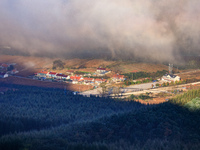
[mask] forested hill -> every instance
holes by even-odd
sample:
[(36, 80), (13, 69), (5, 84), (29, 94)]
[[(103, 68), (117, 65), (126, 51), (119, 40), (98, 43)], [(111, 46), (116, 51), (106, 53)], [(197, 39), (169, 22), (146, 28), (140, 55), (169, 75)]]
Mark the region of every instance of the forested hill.
[(32, 87), (20, 87), (15, 91), (9, 91), (0, 95), (0, 123), (1, 129), (0, 150), (18, 149), (41, 150), (45, 149), (52, 150), (68, 150), (87, 149), (96, 150), (100, 149), (104, 150), (109, 149), (118, 150), (141, 149), (189, 149), (199, 149), (200, 145), (200, 114), (198, 105), (200, 94), (200, 90), (193, 90), (183, 95), (178, 96), (168, 102), (153, 106), (144, 106), (135, 102), (126, 102), (102, 98), (87, 98), (79, 96), (74, 96), (61, 90), (53, 89), (40, 89)]

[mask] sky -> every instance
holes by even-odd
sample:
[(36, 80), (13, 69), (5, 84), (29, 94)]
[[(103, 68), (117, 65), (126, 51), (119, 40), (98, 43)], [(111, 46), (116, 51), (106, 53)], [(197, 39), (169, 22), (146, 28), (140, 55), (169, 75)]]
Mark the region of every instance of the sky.
[(52, 55), (58, 57), (81, 57), (90, 58), (95, 57), (104, 58), (104, 57), (116, 59), (136, 59), (158, 61), (158, 62), (177, 61), (181, 60), (181, 56), (186, 54), (193, 55), (200, 55), (200, 0), (122, 0), (103, 0), (99, 1), (89, 0), (0, 0), (0, 47), (7, 47), (34, 55), (38, 54), (45, 55)]

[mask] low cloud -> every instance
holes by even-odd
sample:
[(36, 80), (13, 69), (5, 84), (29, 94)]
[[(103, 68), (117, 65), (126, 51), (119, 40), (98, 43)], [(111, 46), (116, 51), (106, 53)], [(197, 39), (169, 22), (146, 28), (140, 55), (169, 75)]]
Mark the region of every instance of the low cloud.
[(49, 55), (67, 57), (104, 57), (120, 59), (141, 59), (162, 62), (181, 60), (181, 55), (200, 55), (200, 1), (198, 0), (136, 0), (117, 0), (113, 1), (107, 0), (96, 1), (90, 0), (50, 0), (46, 1), (36, 0), (0, 0), (0, 45), (12, 47), (14, 49), (33, 55)]

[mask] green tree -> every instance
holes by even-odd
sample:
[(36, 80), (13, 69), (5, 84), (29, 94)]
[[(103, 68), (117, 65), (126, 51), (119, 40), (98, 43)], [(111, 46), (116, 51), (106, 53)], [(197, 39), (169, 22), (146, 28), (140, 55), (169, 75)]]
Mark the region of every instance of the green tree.
[(7, 71), (12, 71), (14, 68), (13, 64), (12, 66), (11, 64), (7, 69)]
[(59, 69), (57, 68), (62, 69), (64, 68), (64, 64), (66, 63), (64, 63), (60, 60), (56, 60), (53, 62), (53, 66), (52, 69)]

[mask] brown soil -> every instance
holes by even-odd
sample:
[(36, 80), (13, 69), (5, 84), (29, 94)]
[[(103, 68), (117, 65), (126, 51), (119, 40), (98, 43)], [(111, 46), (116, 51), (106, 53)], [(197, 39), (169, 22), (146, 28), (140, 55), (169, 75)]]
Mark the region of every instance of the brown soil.
[(144, 105), (150, 104), (150, 105), (154, 104), (158, 104), (166, 102), (166, 99), (169, 99), (165, 97), (161, 98), (155, 98), (147, 100), (141, 100), (141, 99), (136, 101), (140, 102), (142, 104), (146, 104)]
[(184, 73), (182, 73), (178, 75), (182, 78), (181, 79), (185, 80), (186, 79), (192, 79), (193, 78), (200, 79), (200, 70), (194, 70), (196, 71), (192, 70), (194, 71), (189, 70), (192, 72), (186, 73), (188, 72)]
[(160, 64), (152, 64), (148, 63), (150, 64), (144, 63), (135, 63), (131, 64), (126, 64), (118, 65), (116, 69), (121, 71), (122, 73), (126, 73), (134, 71), (138, 71), (139, 73), (139, 71), (148, 72), (155, 72), (159, 70), (160, 71), (164, 70), (168, 70), (168, 67), (164, 65)]

